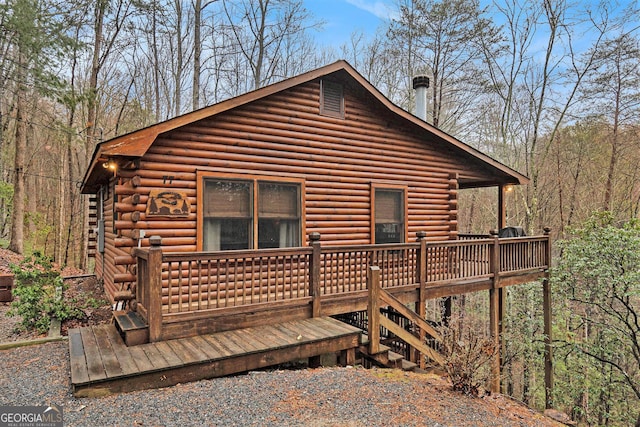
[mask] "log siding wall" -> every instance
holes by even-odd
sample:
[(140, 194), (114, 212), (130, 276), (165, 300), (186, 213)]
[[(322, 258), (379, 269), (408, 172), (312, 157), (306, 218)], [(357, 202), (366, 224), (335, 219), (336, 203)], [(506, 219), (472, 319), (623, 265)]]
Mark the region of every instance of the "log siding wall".
[[(400, 186), (406, 188), (406, 238), (411, 241), (416, 231), (425, 230), (430, 240), (453, 240), (457, 234), (457, 193), (459, 176), (482, 178), (480, 170), (474, 170), (471, 164), (459, 161), (453, 149), (423, 140), (424, 131), (388, 112), (367, 92), (345, 85), (345, 119), (319, 115), (320, 83), (316, 80), (258, 100), (243, 106), (177, 129), (160, 136), (141, 159), (137, 170), (120, 170), (105, 205), (106, 234), (103, 277), (108, 295), (135, 280), (135, 261), (132, 248), (149, 245), (148, 236), (161, 235), (164, 252), (197, 251), (197, 172), (300, 179), (304, 181), (303, 210), (303, 243), (310, 232), (321, 232), (323, 245), (359, 245), (372, 243), (371, 186)], [(146, 218), (145, 214), (149, 191), (164, 188), (187, 193), (192, 211), (187, 218)], [(99, 253), (95, 264), (103, 262)], [(141, 229), (146, 235), (140, 240)]]

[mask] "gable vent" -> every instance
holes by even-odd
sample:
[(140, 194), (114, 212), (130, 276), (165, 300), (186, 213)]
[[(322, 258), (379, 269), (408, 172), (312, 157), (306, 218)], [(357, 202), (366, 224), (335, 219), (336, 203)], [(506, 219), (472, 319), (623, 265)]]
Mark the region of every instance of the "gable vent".
[(344, 106), (343, 87), (341, 84), (329, 81), (321, 80), (320, 114), (333, 117), (344, 118)]

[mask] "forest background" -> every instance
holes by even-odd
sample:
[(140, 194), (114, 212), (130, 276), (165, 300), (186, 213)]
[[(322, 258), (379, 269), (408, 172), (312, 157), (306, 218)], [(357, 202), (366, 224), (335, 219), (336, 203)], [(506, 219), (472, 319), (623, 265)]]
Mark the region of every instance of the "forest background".
[[(0, 238), (16, 253), (40, 249), (60, 264), (89, 269), (87, 254), (88, 200), (78, 190), (96, 143), (250, 91), (340, 59), (346, 59), (391, 101), (412, 112), (414, 103), (411, 77), (422, 73), (430, 77), (427, 121), (530, 177), (530, 185), (515, 188), (506, 196), (508, 224), (523, 226), (531, 235), (551, 226), (554, 242), (613, 227), (612, 233), (638, 229), (629, 221), (640, 216), (640, 17), (638, 2), (544, 0), (533, 2), (515, 0), (475, 1), (396, 0), (390, 16), (371, 37), (355, 31), (345, 45), (328, 47), (317, 42), (317, 33), (326, 25), (296, 0), (1, 0), (0, 5)], [(556, 406), (586, 425), (636, 424), (640, 410), (640, 359), (634, 346), (619, 336), (640, 331), (636, 315), (640, 307), (637, 280), (622, 296), (628, 330), (613, 330), (592, 304), (600, 295), (581, 298), (561, 287), (567, 280), (553, 283), (559, 289), (555, 300), (556, 370)], [(534, 284), (509, 291), (505, 363), (505, 392), (532, 405), (544, 406), (540, 285)], [(485, 233), (496, 225), (496, 189), (461, 191), (459, 225), (460, 232)], [(593, 211), (609, 212), (594, 220)], [(571, 289), (588, 286), (578, 281)]]

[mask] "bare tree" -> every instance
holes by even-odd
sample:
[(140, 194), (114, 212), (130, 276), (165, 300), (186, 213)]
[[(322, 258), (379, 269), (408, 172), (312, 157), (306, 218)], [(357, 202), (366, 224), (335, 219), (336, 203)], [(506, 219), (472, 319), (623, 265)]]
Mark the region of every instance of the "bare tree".
[(60, 56), (71, 42), (64, 32), (64, 22), (61, 11), (53, 4), (44, 4), (38, 1), (16, 0), (5, 3), (0, 11), (3, 15), (5, 39), (8, 56), (13, 63), (11, 79), (15, 81), (15, 119), (13, 171), (13, 203), (11, 237), (9, 248), (15, 252), (22, 253), (24, 249), (25, 187), (25, 175), (27, 164), (27, 123), (31, 121), (33, 109), (29, 107), (29, 99), (35, 105), (35, 95), (54, 94), (62, 85), (54, 70)]
[(285, 76), (277, 76), (276, 71), (283, 60), (283, 48), (285, 40), (302, 36), (306, 30), (316, 24), (310, 21), (310, 17), (301, 0), (288, 1), (282, 0), (239, 0), (234, 2), (223, 2), (224, 10), (238, 50), (250, 69), (250, 76), (253, 83), (253, 89), (257, 89)]
[(606, 41), (598, 53), (596, 59), (598, 65), (590, 75), (584, 93), (590, 107), (589, 111), (605, 118), (610, 125), (610, 130), (605, 139), (609, 146), (609, 157), (602, 206), (602, 210), (611, 210), (614, 198), (616, 176), (618, 175), (618, 164), (625, 151), (635, 148), (630, 142), (634, 140), (635, 136), (633, 124), (637, 123), (640, 116), (640, 65), (637, 60), (640, 55), (640, 41), (628, 33), (624, 33), (615, 38)]
[(407, 51), (409, 78), (418, 73), (426, 73), (431, 79), (430, 121), (433, 125), (450, 131), (454, 131), (458, 119), (464, 111), (463, 106), (471, 102), (479, 86), (478, 81), (482, 76), (476, 69), (480, 58), (480, 52), (472, 47), (481, 30), (487, 33), (492, 31), (493, 25), (481, 16), (483, 12), (478, 1), (458, 0), (447, 2), (432, 0), (417, 0), (402, 5), (400, 18), (392, 24), (389, 33), (391, 38), (400, 41)]
[[(517, 1), (506, 1), (499, 9), (507, 23), (504, 42), (496, 49), (493, 41), (483, 42), (485, 61), (491, 81), (490, 87), (495, 101), (492, 105), (500, 110), (500, 149), (496, 151), (501, 159), (526, 173), (531, 179), (531, 184), (520, 193), (523, 217), (521, 221), (529, 231), (544, 226), (545, 218), (541, 216), (540, 172), (548, 160), (553, 140), (575, 106), (578, 91), (590, 71), (594, 68), (596, 56), (605, 34), (611, 30), (611, 21), (606, 13), (597, 14), (588, 10), (581, 14), (572, 10), (571, 16), (567, 15), (569, 5), (561, 0), (547, 0), (540, 6), (533, 2), (522, 9)], [(586, 18), (590, 24), (590, 48), (582, 53), (575, 50), (574, 39), (581, 37), (580, 28)], [(545, 47), (540, 61), (531, 61), (535, 46), (542, 42), (540, 34), (544, 34)]]
[(193, 110), (200, 108), (200, 89), (202, 57), (202, 14), (209, 5), (213, 4), (216, 0), (207, 1), (203, 4), (202, 0), (194, 0), (192, 3), (194, 12), (193, 27), (194, 28), (193, 67), (192, 96), (192, 106)]

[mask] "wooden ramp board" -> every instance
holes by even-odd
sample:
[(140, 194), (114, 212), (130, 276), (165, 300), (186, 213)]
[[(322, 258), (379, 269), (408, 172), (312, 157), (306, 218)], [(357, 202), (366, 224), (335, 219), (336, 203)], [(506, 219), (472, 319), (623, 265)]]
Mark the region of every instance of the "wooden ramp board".
[(114, 393), (163, 387), (191, 381), (228, 375), (330, 353), (341, 352), (342, 360), (354, 360), (347, 354), (355, 351), (359, 344), (361, 330), (329, 317), (321, 317), (235, 330), (127, 347), (113, 324), (108, 324), (69, 330), (71, 380), (74, 397), (100, 396)]

